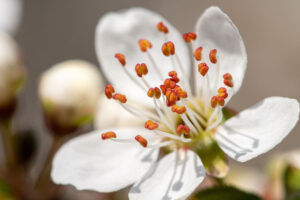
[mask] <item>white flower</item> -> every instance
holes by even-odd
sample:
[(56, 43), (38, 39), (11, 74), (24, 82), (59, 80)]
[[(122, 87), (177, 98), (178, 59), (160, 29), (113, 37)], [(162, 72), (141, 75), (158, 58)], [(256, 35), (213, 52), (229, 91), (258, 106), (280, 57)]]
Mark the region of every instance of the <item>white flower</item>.
[(10, 34), (14, 34), (19, 25), (22, 13), (22, 4), (23, 4), (22, 0), (0, 0), (0, 30), (4, 31)]
[[(244, 162), (270, 150), (288, 134), (298, 121), (299, 105), (296, 100), (282, 97), (269, 97), (226, 121), (222, 114), (222, 108), (240, 88), (246, 68), (247, 58), (244, 44), (238, 30), (226, 14), (215, 6), (207, 9), (197, 22), (195, 32), (184, 34), (184, 41), (178, 31), (160, 15), (141, 8), (134, 8), (118, 13), (109, 13), (100, 20), (96, 34), (96, 49), (103, 70), (107, 78), (113, 84), (106, 87), (106, 95), (127, 110), (145, 122), (145, 128), (114, 128), (94, 132), (75, 139), (65, 144), (58, 152), (53, 162), (52, 179), (59, 184), (71, 184), (80, 189), (88, 189), (104, 192), (112, 192), (134, 183), (129, 195), (130, 200), (149, 200), (186, 199), (203, 180), (206, 173), (220, 177), (227, 173), (227, 161), (224, 152), (230, 157), (240, 162)], [(161, 159), (157, 160), (160, 147), (168, 154)], [(135, 102), (148, 107), (148, 109), (138, 107)], [(189, 46), (195, 56), (189, 52)], [(99, 133), (103, 133), (101, 142)]]
[(43, 106), (47, 119), (51, 121), (58, 129), (71, 128), (76, 128), (92, 120), (94, 116), (103, 86), (102, 77), (97, 67), (85, 61), (77, 60), (69, 60), (55, 65), (42, 74), (39, 86), (39, 96)]
[(21, 57), (19, 48), (13, 39), (9, 35), (5, 33), (0, 31), (0, 95), (0, 108), (4, 108), (15, 102), (16, 95), (17, 95), (21, 87), (25, 77), (25, 71), (23, 63)]

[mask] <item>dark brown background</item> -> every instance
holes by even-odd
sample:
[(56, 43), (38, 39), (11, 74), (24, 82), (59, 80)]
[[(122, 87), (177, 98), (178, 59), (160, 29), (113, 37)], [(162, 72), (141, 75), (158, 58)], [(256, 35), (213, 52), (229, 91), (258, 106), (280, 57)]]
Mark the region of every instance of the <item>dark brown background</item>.
[[(194, 24), (205, 8), (211, 5), (217, 5), (230, 16), (239, 29), (245, 43), (248, 54), (248, 68), (241, 91), (232, 99), (231, 106), (239, 110), (247, 107), (266, 97), (274, 95), (291, 97), (300, 100), (300, 67), (299, 63), (300, 51), (300, 1), (296, 0), (285, 1), (279, 0), (255, 0), (247, 1), (229, 0), (223, 1), (197, 0), (90, 0), (25, 0), (23, 20), (17, 36), (17, 40), (24, 50), (26, 55), (28, 71), (28, 80), (25, 90), (21, 96), (21, 103), (17, 124), (18, 128), (35, 128), (39, 130), (38, 137), (42, 141), (38, 161), (42, 160), (52, 139), (47, 135), (42, 121), (42, 117), (38, 103), (37, 94), (38, 75), (55, 63), (68, 59), (75, 58), (85, 59), (98, 65), (94, 50), (94, 31), (97, 21), (104, 13), (134, 6), (142, 6), (153, 10), (163, 15), (182, 32), (193, 31)], [(299, 147), (300, 131), (299, 124), (288, 137), (274, 150), (266, 156), (262, 156), (248, 163), (254, 166), (261, 166), (268, 156), (277, 151), (293, 149)]]

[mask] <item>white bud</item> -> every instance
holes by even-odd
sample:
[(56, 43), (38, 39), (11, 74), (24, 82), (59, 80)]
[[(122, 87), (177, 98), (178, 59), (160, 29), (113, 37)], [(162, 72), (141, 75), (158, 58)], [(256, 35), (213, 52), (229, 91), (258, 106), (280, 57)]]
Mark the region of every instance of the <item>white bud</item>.
[(100, 72), (97, 67), (87, 62), (79, 60), (70, 60), (55, 65), (42, 74), (39, 86), (39, 96), (43, 106), (46, 115), (46, 119), (51, 120), (54, 125), (59, 127), (68, 129), (72, 128), (76, 128), (89, 122), (92, 120), (96, 111), (100, 95), (103, 90), (103, 84)]
[(19, 48), (15, 42), (10, 36), (3, 32), (0, 32), (0, 95), (0, 109), (10, 105), (15, 99), (21, 87), (25, 77), (25, 71), (20, 54)]
[(98, 129), (102, 129), (118, 127), (143, 127), (145, 122), (141, 120), (127, 111), (118, 103), (116, 101), (107, 99), (105, 95), (102, 95), (102, 96), (99, 102), (99, 105), (97, 113), (95, 117), (94, 125), (96, 130)]
[(9, 34), (14, 34), (19, 25), (22, 13), (22, 0), (0, 0), (0, 30), (4, 30), (6, 32), (11, 33)]

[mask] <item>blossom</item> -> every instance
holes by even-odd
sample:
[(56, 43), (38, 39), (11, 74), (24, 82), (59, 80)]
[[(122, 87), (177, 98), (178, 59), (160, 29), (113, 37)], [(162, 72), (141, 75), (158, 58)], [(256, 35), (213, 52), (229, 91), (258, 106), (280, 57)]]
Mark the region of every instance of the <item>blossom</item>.
[(11, 106), (15, 103), (16, 96), (19, 92), (23, 84), (25, 77), (25, 70), (21, 55), (20, 50), (18, 46), (12, 37), (5, 33), (0, 30), (0, 94), (1, 92), (0, 99), (0, 109), (6, 109)]
[[(96, 51), (106, 78), (112, 83), (104, 88), (107, 98), (117, 103), (126, 110), (144, 121), (144, 127), (136, 128), (114, 128), (99, 130), (72, 140), (64, 145), (57, 154), (53, 162), (52, 179), (59, 184), (72, 184), (78, 189), (88, 189), (103, 192), (112, 192), (133, 184), (129, 194), (130, 200), (143, 199), (186, 199), (203, 180), (206, 173), (220, 178), (226, 175), (228, 166), (225, 154), (238, 161), (244, 162), (268, 151), (282, 141), (297, 123), (299, 115), (299, 104), (296, 100), (282, 97), (270, 97), (228, 119), (223, 115), (224, 107), (241, 86), (247, 63), (247, 57), (245, 47), (238, 30), (226, 14), (216, 7), (210, 7), (205, 11), (196, 24), (195, 32), (186, 33), (182, 36), (169, 22), (159, 15), (142, 8), (134, 8), (118, 13), (109, 13), (100, 20), (96, 33)], [(158, 160), (160, 148), (166, 155)]]
[(57, 64), (52, 67), (42, 74), (39, 85), (39, 95), (48, 124), (53, 131), (53, 128), (55, 132), (61, 134), (64, 132), (71, 132), (75, 129), (89, 122), (93, 119), (101, 93), (103, 90), (102, 77), (97, 67), (85, 61), (77, 60), (69, 60)]
[(0, 30), (4, 31), (10, 34), (11, 34), (15, 33), (18, 26), (21, 18), (22, 4), (22, 0), (0, 0)]

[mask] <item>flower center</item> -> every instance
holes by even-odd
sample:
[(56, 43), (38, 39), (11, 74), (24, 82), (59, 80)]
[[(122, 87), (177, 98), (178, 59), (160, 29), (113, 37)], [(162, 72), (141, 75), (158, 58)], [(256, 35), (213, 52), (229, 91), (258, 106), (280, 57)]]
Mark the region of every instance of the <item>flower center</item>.
[[(145, 78), (148, 73), (148, 68), (146, 63), (138, 63), (135, 67), (136, 77), (131, 75), (126, 66), (126, 58), (124, 54), (120, 53), (115, 54), (123, 69), (125, 74), (141, 88), (153, 102), (155, 112), (140, 109), (135, 105), (127, 101), (127, 96), (116, 92), (112, 85), (106, 85), (105, 92), (107, 98), (116, 100), (124, 109), (140, 118), (145, 120), (145, 128), (152, 131), (156, 134), (161, 136), (160, 142), (153, 144), (149, 144), (147, 140), (140, 135), (136, 135), (136, 137), (125, 140), (118, 139), (116, 133), (112, 132), (102, 133), (102, 140), (109, 139), (121, 142), (128, 142), (137, 141), (144, 147), (149, 147), (154, 148), (167, 146), (170, 147), (189, 147), (199, 140), (203, 140), (213, 133), (213, 129), (222, 121), (222, 108), (225, 104), (225, 101), (228, 96), (228, 92), (226, 88), (222, 87), (217, 90), (215, 96), (210, 96), (209, 85), (211, 83), (209, 79), (209, 68), (208, 63), (202, 62), (202, 51), (203, 47), (194, 48), (193, 41), (197, 38), (196, 34), (191, 32), (183, 34), (183, 39), (189, 44), (193, 51), (192, 59), (194, 67), (198, 61), (198, 71), (204, 80), (202, 90), (200, 91), (193, 91), (181, 61), (176, 53), (174, 43), (168, 40), (167, 34), (169, 33), (169, 29), (160, 21), (157, 26), (158, 31), (162, 32), (165, 42), (162, 44), (161, 49), (163, 55), (170, 58), (173, 64), (174, 70), (169, 72), (167, 77), (163, 77), (154, 58), (151, 53), (152, 43), (146, 39), (140, 39), (138, 42), (141, 52), (147, 55), (155, 72), (162, 80), (161, 85), (152, 88)], [(213, 67), (217, 67), (218, 74), (219, 63), (216, 49), (212, 49), (208, 55), (210, 63)], [(228, 73), (223, 75), (225, 87), (232, 88), (233, 84), (232, 76)], [(137, 80), (141, 78), (142, 84)]]

